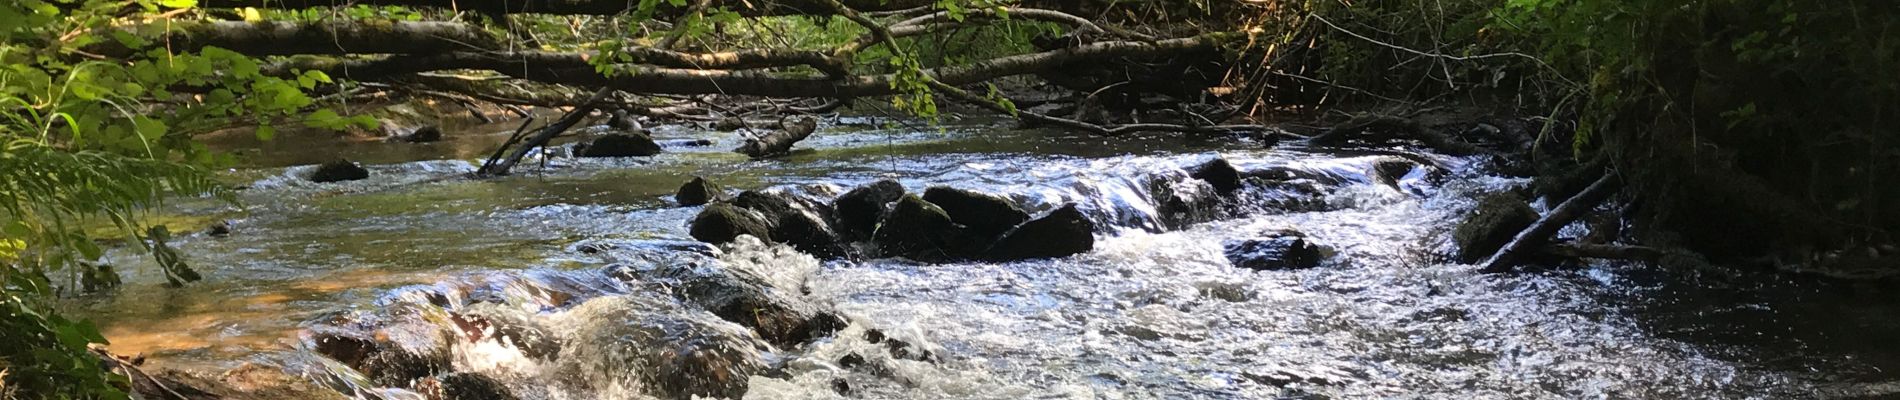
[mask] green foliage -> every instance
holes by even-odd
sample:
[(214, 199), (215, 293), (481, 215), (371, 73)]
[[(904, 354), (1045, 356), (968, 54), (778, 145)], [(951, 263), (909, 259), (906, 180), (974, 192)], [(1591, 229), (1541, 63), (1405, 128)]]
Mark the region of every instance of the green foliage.
[[(230, 163), (230, 155), (213, 152), (192, 139), (194, 135), (233, 126), (288, 119), (312, 126), (336, 129), (375, 122), (323, 110), (303, 117), (317, 102), (305, 92), (331, 82), (322, 72), (302, 72), (289, 77), (263, 76), (259, 60), (223, 49), (209, 47), (195, 53), (174, 53), (146, 38), (162, 32), (171, 9), (193, 7), (192, 0), (93, 0), (75, 1), (19, 0), (0, 4), (0, 187), (0, 344), (0, 369), (6, 370), (4, 386), (18, 396), (34, 398), (126, 398), (85, 346), (105, 341), (91, 325), (51, 314), (46, 300), (77, 288), (102, 289), (119, 281), (110, 267), (98, 264), (104, 251), (85, 227), (108, 221), (125, 238), (152, 254), (173, 286), (201, 278), (167, 242), (170, 234), (164, 226), (144, 226), (141, 218), (167, 196), (212, 196), (231, 201), (230, 193), (207, 175), (204, 168)], [(114, 42), (134, 50), (127, 58), (108, 58), (81, 51), (89, 45)], [(382, 15), (394, 10), (354, 7), (344, 12)], [(266, 125), (258, 134), (267, 138), (275, 131)], [(244, 18), (264, 17), (253, 9)]]
[[(1707, 251), (1760, 252), (1764, 246), (1735, 245), (1749, 242), (1825, 248), (1875, 238), (1889, 238), (1900, 225), (1900, 201), (1900, 168), (1900, 139), (1892, 134), (1900, 104), (1900, 10), (1887, 1), (1699, 0), (1461, 0), (1437, 2), (1309, 2), (1305, 10), (1339, 26), (1300, 24), (1318, 27), (1285, 43), (1316, 39), (1321, 80), (1391, 97), (1417, 99), (1481, 89), (1521, 96), (1552, 114), (1553, 121), (1574, 120), (1573, 152), (1608, 152), (1642, 192), (1666, 202), (1650, 208), (1664, 225), (1692, 232), (1695, 226), (1719, 226), (1695, 244), (1696, 234), (1684, 233), (1689, 245)], [(1742, 241), (1729, 232), (1764, 232), (1768, 236)]]

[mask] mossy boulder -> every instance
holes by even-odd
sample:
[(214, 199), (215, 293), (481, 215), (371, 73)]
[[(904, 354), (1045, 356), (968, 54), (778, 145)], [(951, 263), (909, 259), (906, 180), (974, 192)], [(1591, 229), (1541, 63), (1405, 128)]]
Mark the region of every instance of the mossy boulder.
[(969, 190), (938, 186), (927, 189), (922, 197), (923, 200), (939, 207), (951, 217), (952, 221), (967, 228), (969, 233), (983, 237), (993, 238), (1030, 219), (1030, 215), (1010, 200), (999, 196)]
[(734, 205), (759, 212), (767, 223), (769, 236), (764, 239), (788, 244), (801, 251), (820, 258), (840, 258), (850, 254), (844, 240), (833, 226), (834, 217), (828, 205), (804, 197), (782, 192), (745, 191), (731, 201)]
[(952, 243), (954, 232), (958, 227), (945, 210), (913, 194), (905, 194), (899, 198), (873, 234), (872, 241), (884, 255), (903, 257), (926, 262), (939, 262), (953, 260), (957, 254)]
[(731, 242), (741, 235), (748, 235), (765, 240), (770, 240), (770, 229), (767, 221), (763, 215), (756, 211), (725, 203), (714, 203), (704, 208), (695, 218), (690, 225), (689, 232), (692, 237), (703, 242), (715, 244), (725, 244)]
[(1215, 158), (1207, 162), (1193, 167), (1188, 170), (1191, 177), (1205, 181), (1214, 187), (1219, 193), (1230, 194), (1242, 187), (1242, 173), (1224, 158)]
[(724, 188), (701, 177), (696, 176), (690, 181), (682, 185), (677, 191), (674, 197), (681, 206), (693, 206), (704, 205), (712, 202), (726, 200), (728, 196)]
[(1513, 192), (1503, 192), (1488, 195), (1480, 199), (1477, 206), (1466, 219), (1456, 227), (1453, 238), (1458, 247), (1456, 258), (1461, 262), (1472, 263), (1481, 261), (1494, 253), (1510, 241), (1520, 232), (1535, 222), (1540, 217), (1523, 197)]
[(984, 258), (993, 261), (1007, 261), (1028, 259), (1065, 257), (1088, 252), (1093, 249), (1094, 237), (1094, 223), (1081, 213), (1075, 204), (1069, 204), (1041, 215), (1010, 230), (992, 244), (984, 254)]
[(899, 183), (893, 180), (880, 180), (880, 181), (854, 189), (838, 197), (832, 204), (838, 218), (840, 231), (853, 238), (869, 238), (888, 210), (890, 205), (905, 194), (905, 188)]

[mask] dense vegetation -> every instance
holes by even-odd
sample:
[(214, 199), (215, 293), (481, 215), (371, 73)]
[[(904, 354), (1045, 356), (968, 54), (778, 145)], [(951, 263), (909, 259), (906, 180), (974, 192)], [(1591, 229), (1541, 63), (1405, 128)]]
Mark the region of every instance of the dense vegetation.
[[(117, 282), (90, 227), (107, 224), (157, 257), (174, 285), (197, 277), (165, 243), (165, 226), (146, 226), (140, 215), (168, 196), (228, 196), (204, 171), (230, 160), (193, 141), (194, 135), (246, 124), (266, 139), (284, 125), (343, 130), (375, 122), (329, 110), (365, 88), (395, 88), (515, 104), (572, 105), (594, 86), (621, 87), (624, 103), (654, 107), (649, 91), (705, 92), (670, 75), (685, 70), (728, 79), (716, 90), (775, 97), (877, 97), (920, 116), (936, 115), (939, 98), (988, 101), (1013, 114), (1016, 108), (994, 86), (963, 92), (1000, 76), (956, 73), (958, 68), (1036, 52), (1052, 37), (1075, 31), (1109, 37), (1145, 56), (1218, 42), (1227, 50), (1224, 101), (1249, 114), (1275, 108), (1473, 100), (1548, 117), (1539, 157), (1551, 157), (1546, 174), (1563, 174), (1601, 158), (1629, 182), (1644, 242), (1685, 246), (1725, 262), (1858, 250), (1891, 244), (1890, 228), (1900, 225), (1900, 150), (1888, 127), (1900, 113), (1900, 43), (1895, 28), (1900, 8), (1875, 0), (1821, 3), (1786, 0), (1462, 0), (1377, 2), (1220, 0), (1167, 2), (941, 0), (934, 2), (767, 1), (748, 8), (738, 2), (643, 0), (632, 8), (523, 10), (502, 6), (447, 10), (426, 1), (371, 1), (351, 6), (256, 9), (231, 1), (200, 4), (192, 0), (18, 0), (0, 6), (0, 204), (0, 397), (123, 398), (85, 346), (103, 340), (90, 326), (53, 314), (47, 299)], [(441, 28), (472, 35), (457, 46), (495, 40), (479, 50), (545, 61), (521, 71), (483, 68), (496, 60), (450, 51), (422, 59), (356, 54), (285, 54), (203, 44), (219, 33), (209, 20), (348, 25), (376, 31), (367, 42), (403, 36), (405, 28)], [(500, 93), (488, 86), (450, 86), (412, 66), (430, 63), (444, 70), (544, 84), (544, 92)], [(810, 10), (829, 5), (895, 13), (918, 7), (953, 21), (990, 20), (992, 24), (966, 26), (941, 20), (908, 26), (840, 9)], [(1108, 28), (1080, 29), (1062, 17), (1011, 14), (1009, 6), (1038, 7), (1091, 17)], [(681, 54), (759, 56), (755, 64), (720, 66), (667, 61)], [(769, 67), (770, 76), (736, 71)]]

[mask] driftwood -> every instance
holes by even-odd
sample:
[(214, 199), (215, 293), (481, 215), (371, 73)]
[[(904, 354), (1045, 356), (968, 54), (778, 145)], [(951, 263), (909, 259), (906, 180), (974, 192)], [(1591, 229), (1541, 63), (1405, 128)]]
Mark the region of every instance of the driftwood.
[(772, 157), (789, 153), (790, 148), (797, 142), (809, 137), (815, 130), (817, 125), (817, 119), (807, 116), (780, 123), (782, 129), (748, 139), (745, 143), (734, 151), (738, 153), (745, 154), (754, 159), (760, 159)]
[(1308, 144), (1324, 146), (1340, 146), (1355, 138), (1375, 140), (1388, 140), (1402, 138), (1414, 139), (1429, 147), (1453, 155), (1468, 155), (1481, 153), (1482, 149), (1429, 128), (1410, 118), (1398, 116), (1377, 114), (1368, 114), (1359, 116), (1338, 125), (1331, 127), (1307, 140)]
[(476, 176), (492, 176), (507, 175), (512, 168), (531, 151), (547, 145), (551, 140), (578, 123), (599, 106), (599, 102), (611, 94), (613, 90), (604, 88), (599, 90), (586, 102), (570, 111), (554, 123), (542, 128), (534, 135), (521, 144), (507, 157), (484, 165), (476, 172)]
[(1555, 207), (1546, 215), (1521, 232), (1497, 252), (1484, 262), (1481, 271), (1488, 273), (1509, 272), (1527, 255), (1543, 247), (1557, 231), (1582, 216), (1616, 192), (1619, 180), (1613, 173), (1607, 173), (1586, 189)]

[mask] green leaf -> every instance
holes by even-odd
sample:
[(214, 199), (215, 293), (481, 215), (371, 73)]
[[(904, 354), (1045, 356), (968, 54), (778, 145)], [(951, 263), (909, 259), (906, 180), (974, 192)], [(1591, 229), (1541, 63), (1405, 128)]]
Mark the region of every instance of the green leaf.
[(267, 125), (259, 125), (254, 133), (259, 141), (269, 141), (273, 140), (276, 134), (274, 127)]
[(162, 6), (170, 8), (182, 9), (187, 8), (194, 8), (197, 4), (197, 0), (159, 0), (158, 3)]

